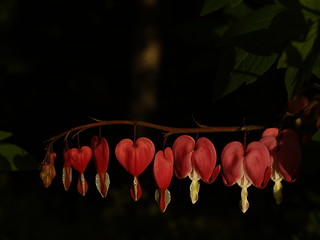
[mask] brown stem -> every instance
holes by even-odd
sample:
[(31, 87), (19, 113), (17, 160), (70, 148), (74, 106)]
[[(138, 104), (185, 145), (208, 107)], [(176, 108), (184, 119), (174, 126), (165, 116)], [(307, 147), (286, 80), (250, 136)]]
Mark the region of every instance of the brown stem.
[(176, 134), (199, 133), (206, 133), (227, 132), (250, 131), (257, 130), (261, 130), (267, 127), (260, 125), (248, 125), (244, 127), (242, 126), (217, 127), (211, 126), (192, 128), (184, 128), (172, 127), (151, 123), (142, 121), (120, 120), (111, 120), (107, 121), (101, 121), (84, 125), (79, 126), (72, 128), (69, 130), (61, 133), (47, 140), (52, 143), (56, 141), (62, 137), (70, 134), (70, 133), (78, 131), (78, 133), (91, 128), (112, 125), (132, 125), (141, 126), (154, 129), (161, 130), (165, 132), (165, 136)]

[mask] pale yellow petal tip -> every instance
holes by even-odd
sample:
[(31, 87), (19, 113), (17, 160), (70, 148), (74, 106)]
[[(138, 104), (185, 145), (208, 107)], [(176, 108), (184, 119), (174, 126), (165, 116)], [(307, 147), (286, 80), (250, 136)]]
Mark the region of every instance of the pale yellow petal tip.
[(199, 197), (200, 184), (198, 180), (197, 181), (193, 180), (192, 181), (190, 185), (190, 196), (192, 204), (194, 204), (198, 201)]
[(240, 203), (240, 208), (243, 213), (247, 213), (246, 212), (249, 208), (249, 202), (247, 200), (247, 199), (244, 201), (241, 200)]
[(171, 194), (169, 190), (167, 189), (163, 192), (162, 193), (160, 189), (157, 189), (155, 192), (155, 199), (159, 206), (162, 213), (164, 213), (165, 212), (167, 207), (171, 200)]
[(108, 173), (106, 171), (104, 174), (104, 179), (101, 179), (99, 173), (96, 174), (95, 181), (96, 187), (102, 197), (105, 198), (107, 195), (110, 184), (110, 178)]
[(282, 188), (281, 179), (280, 181), (276, 181), (273, 188), (274, 197), (276, 204), (280, 205), (281, 204), (283, 200), (282, 192)]
[(242, 188), (241, 193), (241, 200), (239, 206), (240, 204), (240, 208), (243, 213), (244, 213), (248, 210), (249, 206), (249, 203), (247, 199), (248, 193), (247, 188)]

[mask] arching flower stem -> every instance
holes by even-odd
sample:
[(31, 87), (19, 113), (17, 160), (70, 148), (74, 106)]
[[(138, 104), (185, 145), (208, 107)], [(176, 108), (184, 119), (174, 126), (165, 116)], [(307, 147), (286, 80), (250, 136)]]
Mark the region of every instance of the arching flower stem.
[(97, 122), (79, 126), (72, 128), (67, 131), (61, 133), (49, 139), (48, 138), (48, 142), (52, 143), (56, 141), (62, 137), (67, 136), (76, 131), (75, 136), (81, 132), (95, 127), (99, 127), (111, 125), (132, 125), (136, 127), (140, 126), (160, 130), (165, 132), (165, 137), (175, 134), (200, 133), (205, 133), (228, 132), (251, 131), (258, 130), (262, 130), (266, 128), (266, 126), (260, 125), (248, 125), (244, 127), (242, 126), (230, 126), (226, 127), (206, 126), (199, 127), (193, 128), (187, 128), (171, 127), (152, 123), (143, 121), (125, 120), (116, 120), (100, 121)]

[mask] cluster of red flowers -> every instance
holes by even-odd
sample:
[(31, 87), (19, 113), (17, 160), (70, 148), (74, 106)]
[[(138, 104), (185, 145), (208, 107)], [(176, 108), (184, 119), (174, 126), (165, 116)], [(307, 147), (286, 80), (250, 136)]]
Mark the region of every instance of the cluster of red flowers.
[[(247, 145), (237, 141), (233, 141), (226, 145), (222, 151), (219, 165), (215, 145), (206, 137), (195, 139), (188, 135), (182, 135), (176, 138), (172, 146), (156, 152), (154, 144), (150, 139), (142, 137), (135, 140), (123, 139), (116, 145), (115, 154), (118, 161), (133, 177), (133, 181), (130, 191), (132, 197), (136, 202), (142, 196), (142, 189), (138, 177), (153, 160), (153, 173), (157, 189), (155, 195), (156, 200), (162, 212), (165, 211), (171, 199), (171, 195), (168, 189), (173, 175), (180, 179), (187, 177), (191, 178), (190, 197), (193, 204), (197, 201), (200, 187), (199, 179), (208, 184), (214, 182), (220, 172), (225, 185), (230, 186), (237, 183), (241, 188), (241, 209), (244, 213), (249, 208), (247, 188), (252, 185), (258, 188), (265, 188), (270, 178), (274, 181), (274, 195), (277, 203), (281, 203), (281, 180), (283, 179), (289, 182), (295, 181), (300, 167), (301, 153), (298, 135), (291, 129), (268, 128), (264, 131), (260, 140), (252, 142)], [(72, 179), (72, 168), (78, 172), (77, 190), (82, 196), (86, 194), (88, 187), (84, 173), (90, 160), (94, 161), (97, 173), (95, 181), (96, 186), (102, 197), (106, 197), (110, 183), (110, 179), (107, 172), (110, 155), (110, 151), (107, 140), (102, 137), (92, 136), (91, 145), (78, 148), (66, 149), (63, 153), (64, 163), (62, 178), (65, 190), (69, 189)], [(54, 161), (57, 155), (49, 148), (46, 158), (42, 165), (41, 179), (47, 188), (55, 176)]]

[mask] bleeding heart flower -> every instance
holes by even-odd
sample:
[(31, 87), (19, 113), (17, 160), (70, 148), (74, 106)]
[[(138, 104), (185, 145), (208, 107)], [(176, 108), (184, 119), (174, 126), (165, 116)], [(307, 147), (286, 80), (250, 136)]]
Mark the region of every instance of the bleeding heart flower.
[(65, 149), (63, 152), (64, 163), (62, 173), (62, 180), (64, 187), (65, 190), (68, 191), (70, 187), (72, 180), (72, 172), (71, 155), (71, 149)]
[(175, 175), (179, 178), (184, 178), (188, 176), (192, 181), (190, 187), (190, 197), (193, 204), (197, 201), (199, 197), (198, 195), (200, 187), (199, 180), (201, 180), (207, 183), (211, 183), (215, 180), (218, 175), (220, 171), (220, 165), (216, 166), (217, 156), (215, 148), (212, 142), (207, 138), (203, 137), (199, 138), (196, 142), (191, 136), (185, 135), (180, 135), (175, 141), (173, 145)]
[(97, 136), (93, 136), (91, 140), (91, 146), (93, 154), (93, 158), (97, 172), (95, 179), (96, 186), (102, 197), (106, 197), (110, 183), (110, 180), (109, 175), (107, 172), (109, 161), (109, 154), (110, 156), (109, 146), (107, 140), (104, 138), (98, 138)]
[(77, 185), (77, 189), (79, 193), (83, 196), (85, 195), (88, 189), (88, 185), (86, 181), (84, 176), (84, 172), (92, 156), (92, 152), (91, 148), (87, 146), (83, 146), (81, 149), (74, 148), (70, 149), (70, 153), (71, 163), (73, 167), (79, 174), (78, 182)]
[(173, 170), (174, 158), (172, 148), (168, 147), (163, 151), (158, 151), (155, 156), (153, 168), (153, 172), (156, 183), (158, 187), (155, 194), (155, 198), (158, 203), (160, 207), (160, 209), (163, 213), (165, 211), (168, 205), (171, 200), (171, 195), (169, 190), (168, 189), (169, 186), (173, 175)]
[(224, 148), (222, 152), (221, 158), (222, 172), (222, 178), (225, 185), (230, 186), (234, 185), (236, 183), (242, 188), (241, 192), (241, 196), (240, 207), (243, 213), (246, 212), (249, 207), (249, 203), (247, 199), (248, 193), (247, 188), (252, 185), (259, 188), (264, 188), (267, 184), (270, 178), (272, 161), (268, 150), (266, 146), (259, 142), (251, 142), (246, 148), (241, 142), (234, 141), (227, 144)]
[(306, 96), (302, 95), (297, 95), (290, 101), (289, 101), (287, 109), (288, 115), (292, 115), (291, 116), (296, 114), (303, 110), (310, 102), (308, 98)]
[(40, 175), (41, 180), (42, 180), (44, 185), (46, 188), (50, 186), (52, 182), (56, 175), (56, 172), (54, 166), (54, 162), (56, 157), (56, 153), (52, 152), (47, 152), (46, 157), (42, 164), (42, 169)]
[(142, 194), (142, 190), (140, 184), (138, 180), (138, 176), (142, 173), (151, 162), (154, 156), (155, 152), (155, 148), (153, 142), (149, 139), (144, 137), (140, 137), (134, 142), (129, 139), (124, 139), (119, 142), (116, 146), (115, 153), (118, 160), (125, 169), (134, 177), (132, 186), (130, 190), (132, 198), (136, 201), (140, 198)]
[(293, 182), (296, 180), (300, 170), (301, 160), (301, 149), (298, 136), (294, 130), (290, 129), (284, 129), (279, 133), (279, 128), (267, 128), (263, 133), (260, 142), (266, 146), (269, 150), (271, 156), (273, 160), (273, 170), (271, 175), (271, 179), (275, 182), (273, 190), (275, 199), (277, 204), (280, 204), (282, 201), (282, 186), (281, 182), (283, 178), (288, 182)]

